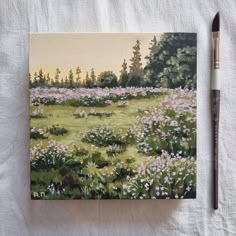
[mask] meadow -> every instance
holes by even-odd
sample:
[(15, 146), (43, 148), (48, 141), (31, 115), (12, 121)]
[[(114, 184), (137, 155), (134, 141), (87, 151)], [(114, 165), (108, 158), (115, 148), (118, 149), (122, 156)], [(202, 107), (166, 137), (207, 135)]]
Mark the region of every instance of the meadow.
[(37, 199), (38, 195), (33, 193), (45, 192), (43, 199), (146, 199), (171, 198), (191, 198), (196, 196), (196, 91), (189, 89), (144, 88), (130, 87), (123, 88), (119, 87), (113, 88), (79, 88), (75, 89), (59, 88), (38, 88), (31, 88), (30, 107), (31, 124), (30, 133), (31, 155), (31, 174), (32, 198)]

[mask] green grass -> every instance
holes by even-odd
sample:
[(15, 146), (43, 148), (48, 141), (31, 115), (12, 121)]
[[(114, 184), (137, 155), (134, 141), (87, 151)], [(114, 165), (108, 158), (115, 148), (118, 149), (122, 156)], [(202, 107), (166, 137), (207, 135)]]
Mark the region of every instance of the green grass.
[[(161, 96), (157, 96), (152, 98), (134, 99), (128, 101), (129, 106), (119, 108), (116, 103), (113, 104), (106, 107), (98, 107), (94, 108), (88, 107), (80, 107), (81, 110), (88, 112), (92, 109), (99, 111), (110, 111), (114, 114), (110, 117), (102, 117), (102, 118), (90, 116), (86, 118), (76, 118), (72, 115), (76, 109), (75, 107), (59, 105), (41, 106), (44, 111), (47, 118), (37, 119), (31, 119), (31, 127), (39, 127), (45, 129), (49, 126), (58, 124), (58, 125), (62, 126), (68, 130), (67, 134), (57, 136), (53, 135), (49, 135), (49, 139), (39, 140), (31, 140), (31, 146), (33, 146), (40, 142), (46, 146), (49, 140), (55, 140), (58, 142), (67, 146), (77, 145), (77, 146), (86, 148), (91, 151), (91, 144), (88, 144), (81, 141), (83, 134), (90, 129), (99, 125), (105, 125), (109, 126), (116, 132), (123, 130), (124, 132), (129, 128), (137, 125), (137, 116), (143, 113), (141, 112), (149, 108), (158, 104), (160, 97)], [(129, 157), (135, 157), (136, 163), (142, 162), (143, 154), (137, 152), (135, 145), (129, 145), (126, 150), (126, 151), (116, 156), (120, 161), (124, 161)], [(105, 147), (100, 147), (99, 150), (103, 155), (107, 156)], [(37, 107), (31, 107), (31, 110), (39, 108)]]

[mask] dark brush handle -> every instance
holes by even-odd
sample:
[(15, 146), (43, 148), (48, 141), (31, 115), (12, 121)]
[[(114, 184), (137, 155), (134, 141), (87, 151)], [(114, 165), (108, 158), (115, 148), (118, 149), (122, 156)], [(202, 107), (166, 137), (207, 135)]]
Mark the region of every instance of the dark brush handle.
[(219, 123), (220, 103), (220, 90), (217, 90), (213, 89), (212, 92), (211, 96), (212, 104), (212, 118), (213, 138), (213, 197), (214, 195), (213, 199), (214, 209), (218, 209), (218, 145), (219, 127)]

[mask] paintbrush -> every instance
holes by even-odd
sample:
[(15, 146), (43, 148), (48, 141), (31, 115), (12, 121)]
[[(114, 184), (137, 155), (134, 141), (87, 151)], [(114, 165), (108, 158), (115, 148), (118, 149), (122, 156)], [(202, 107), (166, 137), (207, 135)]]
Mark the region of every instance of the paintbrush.
[(212, 117), (213, 139), (213, 205), (214, 209), (218, 209), (218, 148), (219, 124), (220, 102), (220, 80), (219, 75), (220, 69), (219, 58), (219, 54), (220, 32), (220, 18), (219, 11), (215, 16), (212, 25), (213, 50), (213, 57), (212, 74), (211, 95), (211, 99), (212, 111), (211, 109)]

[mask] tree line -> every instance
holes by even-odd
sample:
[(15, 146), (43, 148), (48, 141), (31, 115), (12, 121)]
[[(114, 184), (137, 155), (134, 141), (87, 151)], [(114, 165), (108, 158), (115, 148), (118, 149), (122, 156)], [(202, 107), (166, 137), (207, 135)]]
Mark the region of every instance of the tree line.
[(82, 70), (79, 66), (74, 70), (69, 70), (68, 75), (63, 78), (60, 77), (61, 72), (59, 68), (57, 68), (53, 77), (51, 77), (49, 73), (45, 74), (42, 69), (41, 69), (33, 75), (29, 74), (30, 80), (30, 87), (47, 87), (70, 88), (76, 88), (83, 87), (87, 88), (102, 87), (115, 87), (119, 86), (124, 87), (132, 86), (141, 87), (146, 87), (150, 86), (155, 87), (165, 87), (170, 88), (185, 87), (196, 88), (196, 35), (191, 33), (164, 33), (158, 42), (155, 35), (150, 43), (149, 54), (145, 57), (146, 61), (146, 65), (142, 66), (142, 56), (140, 50), (140, 42), (138, 39), (133, 47), (133, 55), (131, 59), (129, 69), (125, 58), (122, 64), (119, 78), (113, 71), (105, 71), (96, 76), (93, 68), (85, 74), (85, 78), (81, 77)]

